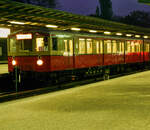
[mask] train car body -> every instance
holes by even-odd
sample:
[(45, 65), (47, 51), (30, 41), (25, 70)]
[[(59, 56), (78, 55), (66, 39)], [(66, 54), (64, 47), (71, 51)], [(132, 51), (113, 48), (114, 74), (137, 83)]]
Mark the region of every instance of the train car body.
[(54, 31), (42, 31), (36, 30), (34, 31), (22, 31), (14, 33), (9, 36), (8, 45), (8, 60), (9, 72), (12, 73), (14, 72), (14, 68), (17, 67), (21, 73), (40, 74), (45, 74), (54, 79), (60, 77), (64, 75), (73, 75), (77, 76), (92, 75), (96, 74), (101, 75), (108, 73), (116, 73), (122, 71), (124, 71), (132, 66), (137, 67), (143, 67), (144, 63), (149, 64), (150, 60), (150, 40), (146, 40), (138, 38), (133, 38), (114, 36), (109, 36), (94, 34), (72, 32)]

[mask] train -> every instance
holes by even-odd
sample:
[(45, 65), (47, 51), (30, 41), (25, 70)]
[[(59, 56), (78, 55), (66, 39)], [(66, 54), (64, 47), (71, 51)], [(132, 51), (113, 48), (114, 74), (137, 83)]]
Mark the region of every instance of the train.
[(8, 69), (10, 74), (14, 76), (15, 74), (15, 70), (17, 67), (17, 73), (20, 80), (24, 80), (29, 78), (33, 80), (42, 80), (42, 79), (55, 81), (64, 80), (72, 80), (81, 79), (92, 76), (104, 77), (104, 79), (109, 79), (109, 75), (117, 74), (135, 70), (139, 70), (145, 68), (145, 67), (150, 68), (150, 39), (145, 38), (141, 37), (127, 36), (109, 35), (93, 33), (69, 31), (49, 30), (20, 30), (9, 35), (8, 42)]

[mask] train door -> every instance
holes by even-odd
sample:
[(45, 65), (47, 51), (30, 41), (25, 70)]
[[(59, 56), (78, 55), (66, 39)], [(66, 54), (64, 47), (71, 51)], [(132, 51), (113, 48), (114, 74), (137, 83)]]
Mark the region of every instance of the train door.
[(63, 39), (64, 49), (64, 55), (63, 53), (64, 57), (64, 63), (66, 67), (66, 69), (70, 69), (73, 68), (73, 39)]

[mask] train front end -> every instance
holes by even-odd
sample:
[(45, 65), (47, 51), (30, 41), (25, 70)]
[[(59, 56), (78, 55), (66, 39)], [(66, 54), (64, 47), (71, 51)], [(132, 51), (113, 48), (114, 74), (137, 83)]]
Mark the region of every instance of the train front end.
[(16, 71), (14, 70), (17, 69), (19, 73), (24, 74), (28, 73), (29, 74), (45, 72), (49, 72), (50, 70), (50, 65), (49, 54), (50, 56), (49, 49), (49, 35), (48, 33), (26, 32), (18, 32), (20, 33), (15, 33), (10, 35), (8, 41), (8, 69), (11, 74), (12, 74)]

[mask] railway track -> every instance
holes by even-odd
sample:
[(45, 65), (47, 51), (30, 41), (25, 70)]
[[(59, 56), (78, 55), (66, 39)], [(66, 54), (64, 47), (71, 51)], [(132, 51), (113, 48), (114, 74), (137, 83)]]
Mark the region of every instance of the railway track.
[[(57, 91), (65, 89), (67, 89), (83, 85), (91, 83), (94, 83), (99, 81), (103, 81), (103, 78), (101, 77), (102, 78), (96, 77), (92, 78), (90, 78), (78, 81), (72, 81), (71, 83), (71, 81), (67, 83), (62, 83), (52, 84), (52, 85), (48, 82), (45, 83), (41, 86), (35, 89), (27, 90), (20, 90), (16, 92), (15, 90), (9, 92), (7, 91), (8, 92), (2, 91), (0, 93), (0, 102), (11, 101), (9, 100), (14, 100), (27, 97), (33, 96), (46, 93)], [(123, 76), (132, 74), (140, 72), (147, 71), (146, 69), (144, 70), (143, 70), (127, 73), (114, 75), (110, 76), (110, 80), (111, 79)]]

